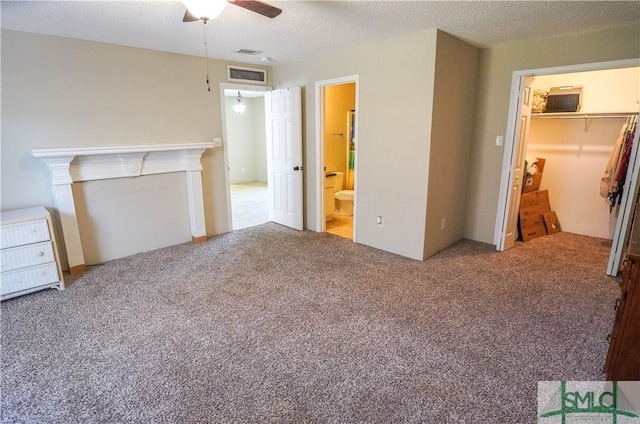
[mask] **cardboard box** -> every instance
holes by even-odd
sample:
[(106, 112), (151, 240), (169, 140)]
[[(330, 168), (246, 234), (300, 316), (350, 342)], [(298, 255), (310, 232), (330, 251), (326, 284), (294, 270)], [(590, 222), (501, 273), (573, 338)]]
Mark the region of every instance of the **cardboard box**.
[(562, 231), (558, 220), (556, 212), (548, 212), (543, 214), (545, 226), (547, 233), (551, 235)]
[[(520, 200), (519, 220), (521, 237), (524, 242), (528, 241), (532, 239), (546, 235), (551, 233), (547, 229), (545, 218), (545, 214), (552, 214), (549, 201), (549, 194), (547, 189), (542, 191), (536, 191), (522, 194)], [(553, 215), (549, 215), (550, 224), (550, 228), (557, 232), (553, 225)], [(555, 221), (557, 224), (557, 216)]]
[(520, 198), (520, 210), (526, 209), (526, 208), (534, 206), (541, 206), (544, 211), (540, 213), (542, 213), (550, 211), (549, 197), (548, 190), (541, 191), (536, 191), (522, 194)]
[(538, 191), (536, 192), (537, 198), (537, 204), (540, 205), (549, 205), (549, 197), (548, 190), (544, 190), (542, 191)]
[(544, 190), (542, 191), (538, 191), (537, 194), (538, 202), (538, 206), (540, 210), (540, 213), (543, 214), (551, 211), (549, 200), (548, 190)]
[(539, 190), (540, 185), (541, 183), (542, 175), (539, 171), (538, 173), (532, 176), (527, 175), (524, 180), (522, 191), (522, 193), (526, 193), (535, 191)]
[(536, 158), (537, 162), (538, 172), (532, 176), (525, 174), (523, 182), (522, 193), (527, 193), (539, 190), (543, 173), (545, 163), (545, 159), (541, 158)]
[(547, 234), (544, 224), (539, 224), (529, 227), (523, 227), (521, 231), (522, 231), (522, 238), (524, 242), (528, 241), (535, 238), (544, 236)]
[(534, 212), (530, 214), (520, 214), (520, 223), (522, 228), (534, 226), (545, 223), (543, 216), (539, 211), (538, 207), (531, 207), (530, 209)]
[(520, 202), (520, 208), (522, 209), (527, 207), (536, 206), (538, 205), (538, 192), (533, 192), (529, 193), (525, 193), (521, 195)]
[(519, 213), (521, 217), (526, 216), (542, 214), (541, 213), (538, 205), (533, 205), (535, 206), (531, 206), (520, 208), (520, 209)]

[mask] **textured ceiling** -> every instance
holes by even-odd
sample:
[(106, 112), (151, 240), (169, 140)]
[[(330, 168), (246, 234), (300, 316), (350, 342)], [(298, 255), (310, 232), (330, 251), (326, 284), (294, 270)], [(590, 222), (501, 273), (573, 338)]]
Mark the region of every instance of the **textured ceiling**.
[[(341, 50), (430, 28), (437, 28), (479, 47), (487, 47), (527, 39), (589, 32), (623, 26), (640, 25), (640, 1), (332, 1), (270, 1), (284, 11), (276, 19), (270, 19), (229, 4), (220, 16), (206, 25), (209, 57), (273, 66), (319, 57), (333, 51)], [(201, 22), (183, 23), (184, 6), (177, 1), (1, 1), (1, 27), (10, 29), (145, 48), (204, 57), (204, 26)], [(251, 56), (233, 53), (240, 48), (262, 51), (261, 55)], [(271, 62), (260, 62), (263, 57), (271, 58)]]

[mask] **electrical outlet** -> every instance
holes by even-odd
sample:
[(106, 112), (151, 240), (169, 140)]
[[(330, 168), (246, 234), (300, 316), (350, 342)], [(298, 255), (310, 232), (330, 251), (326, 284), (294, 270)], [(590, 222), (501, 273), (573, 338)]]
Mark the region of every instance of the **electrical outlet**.
[(379, 228), (383, 228), (384, 223), (383, 218), (382, 216), (377, 216), (377, 225)]
[(445, 228), (446, 223), (446, 219), (443, 218), (441, 221), (441, 227), (440, 225), (441, 230), (444, 230)]
[(222, 139), (220, 138), (214, 138), (213, 141), (213, 147), (222, 147)]

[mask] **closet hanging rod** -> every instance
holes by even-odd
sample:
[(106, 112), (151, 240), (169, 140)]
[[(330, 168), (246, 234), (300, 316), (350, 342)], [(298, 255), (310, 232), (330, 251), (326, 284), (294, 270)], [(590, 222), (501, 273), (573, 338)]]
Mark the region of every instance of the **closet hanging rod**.
[(639, 112), (630, 112), (632, 113), (620, 114), (591, 114), (567, 115), (557, 114), (559, 115), (543, 114), (532, 114), (531, 117), (535, 119), (594, 119), (617, 118), (627, 118), (631, 115), (637, 115)]

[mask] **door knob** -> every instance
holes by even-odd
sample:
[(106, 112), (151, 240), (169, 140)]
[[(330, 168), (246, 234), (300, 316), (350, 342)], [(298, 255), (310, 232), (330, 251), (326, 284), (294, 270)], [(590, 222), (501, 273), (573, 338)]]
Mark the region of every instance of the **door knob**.
[(297, 166), (293, 167), (294, 172), (295, 171), (298, 171), (300, 169), (299, 166)]

